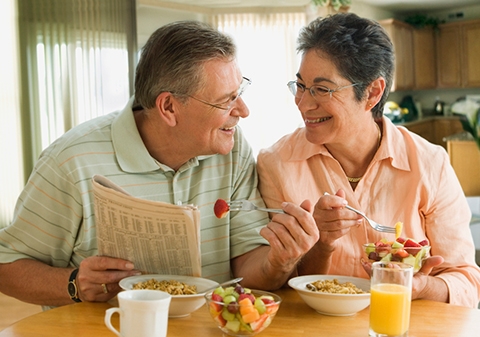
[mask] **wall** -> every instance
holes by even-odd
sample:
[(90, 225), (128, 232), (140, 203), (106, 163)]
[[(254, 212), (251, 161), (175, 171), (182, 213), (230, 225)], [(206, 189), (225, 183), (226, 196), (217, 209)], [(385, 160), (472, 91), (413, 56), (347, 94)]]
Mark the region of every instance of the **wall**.
[(205, 19), (203, 14), (198, 14), (184, 11), (154, 7), (150, 6), (140, 5), (137, 8), (137, 36), (139, 48), (143, 47), (150, 36), (156, 29), (168, 23), (184, 20), (193, 20), (204, 21)]
[[(183, 20), (192, 20), (207, 21), (207, 20), (204, 14), (197, 14), (190, 11), (178, 10), (145, 5), (139, 5), (137, 8), (137, 24), (138, 44), (140, 48), (144, 45), (148, 38), (156, 29), (165, 24), (176, 21)], [(394, 15), (391, 11), (382, 10), (367, 4), (364, 4), (360, 1), (355, 3), (350, 7), (350, 11), (360, 16), (376, 20), (380, 20), (390, 18)]]
[[(480, 4), (478, 5), (474, 5), (466, 7), (459, 7), (454, 10), (449, 10), (433, 11), (428, 14), (432, 16), (438, 18), (441, 20), (445, 20), (445, 22), (457, 21), (462, 20), (467, 20), (480, 19)], [(459, 12), (463, 13), (463, 18), (451, 18), (450, 15), (451, 14), (461, 13)]]

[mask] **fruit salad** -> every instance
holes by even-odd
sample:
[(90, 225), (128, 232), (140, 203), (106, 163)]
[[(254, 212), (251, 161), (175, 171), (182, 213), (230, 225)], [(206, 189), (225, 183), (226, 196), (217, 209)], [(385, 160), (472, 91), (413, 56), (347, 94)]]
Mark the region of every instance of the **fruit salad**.
[(222, 218), (226, 216), (230, 209), (228, 204), (225, 200), (221, 199), (219, 199), (215, 202), (214, 207), (214, 212), (216, 217), (218, 218)]
[(236, 336), (245, 335), (253, 335), (265, 329), (271, 322), (279, 307), (281, 300), (277, 295), (260, 291), (253, 291), (238, 284), (237, 285), (224, 288), (220, 286), (211, 293), (206, 295), (207, 303), (209, 311), (212, 317), (222, 331), (230, 335)]
[(418, 242), (412, 239), (408, 238), (397, 237), (395, 241), (389, 241), (386, 239), (382, 239), (374, 243), (363, 244), (364, 249), (370, 261), (374, 262), (377, 261), (387, 262), (392, 261), (402, 262), (414, 266), (414, 272), (417, 272), (421, 267), (424, 259), (429, 256), (430, 249), (429, 242), (427, 239), (422, 240)]

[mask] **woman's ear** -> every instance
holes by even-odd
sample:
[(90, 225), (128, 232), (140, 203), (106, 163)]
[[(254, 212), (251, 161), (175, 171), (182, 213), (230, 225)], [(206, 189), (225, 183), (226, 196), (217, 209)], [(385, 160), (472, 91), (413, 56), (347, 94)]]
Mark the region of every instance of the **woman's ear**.
[(158, 113), (160, 118), (169, 126), (173, 127), (177, 124), (177, 120), (176, 116), (178, 103), (174, 96), (169, 92), (163, 92), (157, 96), (156, 102), (155, 102)]
[(370, 108), (374, 107), (381, 99), (385, 89), (385, 80), (383, 77), (379, 77), (370, 84), (368, 88), (367, 105)]

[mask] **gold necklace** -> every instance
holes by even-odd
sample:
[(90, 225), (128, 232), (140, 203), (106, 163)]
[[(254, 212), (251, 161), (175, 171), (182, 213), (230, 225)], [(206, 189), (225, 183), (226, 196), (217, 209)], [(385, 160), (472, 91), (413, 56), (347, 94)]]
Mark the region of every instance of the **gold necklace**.
[[(347, 175), (347, 180), (351, 183), (358, 183), (363, 177), (364, 176), (358, 177), (348, 177)], [(379, 147), (380, 146), (381, 138), (382, 136), (381, 131), (377, 123), (374, 124), (376, 125), (378, 132), (378, 138), (377, 151)]]
[(350, 177), (347, 176), (348, 181), (351, 183), (356, 183), (360, 181), (363, 177), (364, 176), (354, 178)]

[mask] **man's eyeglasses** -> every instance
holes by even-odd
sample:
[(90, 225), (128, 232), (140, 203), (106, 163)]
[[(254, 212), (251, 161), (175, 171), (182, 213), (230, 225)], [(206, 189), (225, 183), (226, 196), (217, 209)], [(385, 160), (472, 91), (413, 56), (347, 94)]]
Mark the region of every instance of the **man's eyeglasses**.
[(297, 98), (301, 98), (305, 91), (308, 90), (313, 98), (318, 102), (322, 102), (327, 100), (331, 98), (334, 92), (350, 87), (353, 87), (362, 83), (355, 83), (339, 87), (335, 89), (331, 89), (325, 86), (321, 85), (314, 85), (309, 88), (302, 84), (297, 81), (291, 81), (287, 83), (287, 85), (291, 93)]
[(243, 76), (243, 80), (234, 97), (233, 97), (226, 102), (221, 104), (214, 104), (195, 97), (190, 95), (184, 95), (193, 99), (210, 106), (218, 109), (226, 111), (230, 111), (232, 109), (233, 105), (238, 98), (244, 93), (247, 88), (251, 83), (251, 80)]

